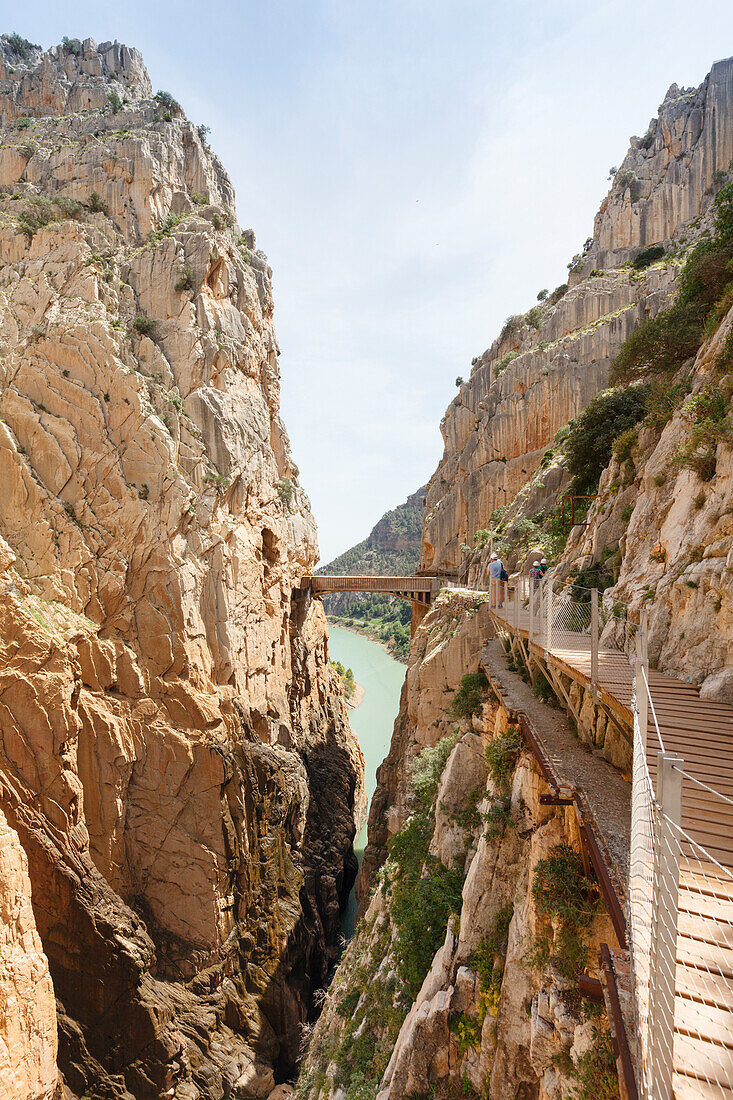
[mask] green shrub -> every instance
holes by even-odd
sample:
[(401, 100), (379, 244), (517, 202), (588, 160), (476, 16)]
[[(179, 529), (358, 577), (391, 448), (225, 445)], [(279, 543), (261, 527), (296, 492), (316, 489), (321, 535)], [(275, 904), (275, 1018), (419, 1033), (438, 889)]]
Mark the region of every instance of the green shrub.
[(601, 561), (592, 563), (575, 573), (573, 577), (573, 599), (583, 603), (589, 603), (591, 599), (590, 589), (597, 588), (600, 594), (608, 588), (614, 585), (615, 581), (613, 570), (609, 567), (607, 558)]
[(31, 141), (18, 145), (17, 149), (21, 156), (28, 162), (35, 154), (38, 150), (37, 142)]
[(494, 375), (495, 377), (502, 373), (507, 367), (511, 363), (518, 357), (518, 353), (515, 351), (511, 351), (494, 363)]
[(181, 106), (178, 102), (169, 92), (160, 90), (155, 93), (154, 99), (158, 107), (165, 112), (171, 115), (181, 114), (182, 110)]
[(579, 1059), (573, 1073), (578, 1083), (571, 1094), (575, 1100), (618, 1100), (620, 1095), (612, 1037), (609, 1028), (593, 1026), (594, 1043)]
[(106, 214), (107, 212), (107, 205), (97, 191), (92, 191), (89, 197), (88, 204), (87, 204), (90, 211), (94, 213), (100, 212)]
[(598, 905), (598, 893), (595, 881), (586, 876), (581, 856), (568, 844), (561, 844), (554, 847), (546, 858), (536, 865), (533, 878), (532, 891), (537, 911), (548, 918), (561, 921), (565, 926), (575, 930), (586, 928), (591, 924)]
[(292, 480), (288, 477), (283, 476), (279, 480), (277, 486), (278, 496), (282, 505), (286, 508), (290, 506), (293, 498), (293, 494), (294, 490)]
[(448, 869), (428, 853), (435, 822), (435, 803), (440, 777), (457, 738), (450, 736), (444, 738), (435, 746), (424, 749), (410, 767), (410, 794), (413, 813), (403, 828), (389, 843), (389, 857), (383, 871), (385, 887), (391, 891), (390, 915), (395, 932), (394, 950), (401, 986), (400, 999), (406, 1005), (414, 1000), (438, 948), (443, 941), (450, 914), (460, 911), (464, 875), (461, 869)]
[(28, 117), (21, 117), (17, 119), (15, 126), (19, 130), (23, 130), (31, 127), (32, 123), (32, 119)]
[(486, 824), (484, 835), (486, 839), (490, 841), (502, 836), (506, 828), (513, 824), (511, 812), (511, 797), (508, 793), (494, 800), (488, 810), (482, 815)]
[(631, 458), (632, 449), (638, 444), (638, 432), (636, 426), (625, 430), (613, 441), (612, 448), (613, 455), (618, 462), (623, 462)]
[(133, 322), (133, 328), (138, 334), (146, 336), (151, 336), (155, 328), (155, 321), (142, 315), (137, 315)]
[(175, 285), (175, 292), (181, 292), (186, 290), (193, 291), (195, 286), (195, 273), (190, 265), (186, 264), (180, 271), (180, 276)]
[(486, 698), (489, 686), (487, 677), (482, 669), (474, 673), (469, 673), (463, 676), (449, 708), (448, 713), (455, 717), (464, 718), (469, 718), (479, 713), (482, 705)]
[(115, 114), (119, 112), (123, 105), (122, 99), (116, 91), (111, 91), (107, 97), (107, 102), (109, 103), (112, 113)]
[(552, 305), (556, 305), (558, 301), (562, 298), (569, 289), (569, 285), (566, 283), (557, 286), (549, 296), (549, 303)]
[(519, 728), (515, 726), (509, 726), (504, 733), (490, 741), (486, 748), (486, 757), (491, 778), (504, 790), (508, 789), (510, 779), (516, 768), (522, 748), (522, 740)]
[(572, 478), (573, 492), (580, 493), (595, 489), (601, 474), (610, 461), (614, 440), (638, 423), (646, 412), (645, 391), (639, 385), (623, 390), (607, 390), (600, 393), (570, 422), (564, 444), (567, 468)]
[(677, 464), (694, 470), (703, 481), (710, 481), (715, 474), (717, 461), (717, 448), (720, 443), (731, 439), (732, 430), (729, 412), (729, 399), (719, 387), (711, 386), (698, 393), (689, 403), (685, 410), (685, 419), (689, 425), (687, 440), (683, 446), (674, 456)]
[(63, 35), (62, 42), (68, 53), (74, 56), (79, 56), (82, 51), (82, 45), (80, 40), (76, 39), (71, 39)]
[(7, 44), (17, 55), (23, 59), (27, 58), (32, 50), (42, 48), (16, 33), (12, 34), (5, 34), (1, 37)]
[(440, 779), (448, 759), (458, 740), (457, 733), (443, 737), (436, 745), (424, 748), (411, 764), (409, 769), (410, 783), (410, 795), (412, 808), (419, 812), (428, 812), (435, 802)]
[(66, 218), (76, 219), (80, 218), (84, 211), (84, 207), (81, 202), (70, 197), (62, 196), (58, 196), (53, 199), (53, 203)]
[(547, 298), (549, 293), (548, 289), (542, 289), (537, 295), (537, 299), (539, 302), (543, 301)]
[(644, 270), (652, 264), (662, 259), (666, 253), (663, 245), (652, 245), (638, 254), (632, 262), (632, 267), (637, 270)]

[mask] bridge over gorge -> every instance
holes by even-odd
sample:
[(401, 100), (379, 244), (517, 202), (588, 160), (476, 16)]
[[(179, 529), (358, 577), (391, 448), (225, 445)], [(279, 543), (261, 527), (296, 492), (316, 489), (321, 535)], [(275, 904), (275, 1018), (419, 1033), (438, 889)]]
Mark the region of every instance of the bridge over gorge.
[(319, 596), (337, 592), (349, 592), (380, 593), (399, 597), (411, 601), (413, 606), (412, 626), (413, 630), (425, 615), (434, 597), (446, 582), (446, 578), (436, 575), (380, 576), (372, 575), (346, 575), (338, 576), (319, 574), (304, 576), (301, 580), (300, 589)]

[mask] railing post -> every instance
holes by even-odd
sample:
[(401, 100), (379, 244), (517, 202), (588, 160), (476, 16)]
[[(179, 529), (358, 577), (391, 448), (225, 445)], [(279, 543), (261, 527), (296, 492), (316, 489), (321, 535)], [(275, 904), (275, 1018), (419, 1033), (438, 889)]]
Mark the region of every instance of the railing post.
[(507, 609), (505, 612), (505, 617), (509, 616), (508, 615), (508, 607), (509, 585), (508, 580), (503, 582), (504, 586), (504, 604)]
[(518, 633), (520, 621), (520, 611), (521, 591), (522, 579), (520, 574), (517, 578), (514, 590), (514, 599), (513, 616), (515, 633)]
[(598, 681), (599, 636), (599, 618), (598, 589), (594, 587), (591, 591), (591, 683), (595, 687)]
[(652, 1089), (651, 1100), (673, 1100), (674, 1035), (677, 943), (678, 901), (681, 846), (680, 837), (682, 806), (682, 758), (667, 752), (659, 752), (657, 758), (657, 800), (660, 810), (653, 906), (653, 920), (650, 965), (649, 1017), (649, 1077)]
[(635, 660), (634, 688), (636, 709), (637, 709), (640, 736), (645, 755), (647, 747), (648, 713), (648, 696), (645, 677), (648, 666), (646, 658), (638, 656)]
[(545, 649), (549, 655), (552, 643), (552, 626), (553, 604), (553, 596), (552, 583), (549, 579), (545, 578), (544, 584), (545, 590), (545, 606), (546, 626)]

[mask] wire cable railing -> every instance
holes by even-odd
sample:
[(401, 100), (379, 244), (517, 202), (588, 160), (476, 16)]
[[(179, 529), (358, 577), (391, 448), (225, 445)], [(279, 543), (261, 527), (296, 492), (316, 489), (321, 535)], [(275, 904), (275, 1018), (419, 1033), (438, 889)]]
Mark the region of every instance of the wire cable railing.
[(601, 593), (565, 580), (518, 578), (509, 584), (495, 583), (490, 599), (500, 621), (529, 640), (528, 652), (584, 670), (594, 687), (606, 685), (618, 697), (619, 684), (633, 716), (633, 749), (627, 922), (633, 981), (634, 1040), (637, 1084), (641, 1100), (685, 1100), (698, 1096), (707, 1100), (733, 1100), (733, 869), (721, 862), (717, 836), (733, 831), (733, 798), (713, 787), (715, 772), (695, 776), (698, 746), (706, 736), (691, 713), (689, 739), (676, 744), (691, 745), (690, 765), (666, 747), (650, 681), (645, 610), (633, 609), (608, 592)]

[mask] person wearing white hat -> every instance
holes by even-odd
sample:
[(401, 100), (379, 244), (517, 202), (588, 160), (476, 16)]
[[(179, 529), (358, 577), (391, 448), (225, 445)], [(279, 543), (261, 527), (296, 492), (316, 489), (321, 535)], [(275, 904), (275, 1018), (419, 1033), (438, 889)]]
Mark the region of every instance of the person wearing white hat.
[(539, 566), (541, 574), (543, 578), (549, 568), (547, 560), (544, 556), (540, 562)]
[(539, 561), (534, 561), (529, 573), (530, 580), (532, 583), (535, 588), (543, 575), (541, 570)]

